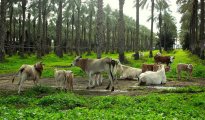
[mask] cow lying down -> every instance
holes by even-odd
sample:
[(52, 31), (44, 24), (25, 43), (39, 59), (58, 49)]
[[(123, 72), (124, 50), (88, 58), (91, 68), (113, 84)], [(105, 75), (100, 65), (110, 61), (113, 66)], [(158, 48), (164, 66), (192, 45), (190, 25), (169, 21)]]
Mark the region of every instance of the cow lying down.
[(25, 80), (33, 80), (34, 84), (37, 85), (38, 81), (39, 80), (43, 70), (43, 65), (45, 65), (41, 63), (43, 62), (39, 62), (33, 65), (31, 65), (23, 64), (18, 71), (17, 74), (15, 74), (12, 80), (12, 84), (13, 83), (15, 78), (19, 73), (20, 80), (18, 84), (19, 86), (18, 91), (19, 95), (21, 91), (21, 88)]
[(74, 76), (72, 71), (68, 70), (67, 71), (65, 70), (59, 70), (55, 69), (54, 75), (56, 83), (59, 88), (60, 85), (61, 89), (68, 90), (66, 89), (73, 90), (73, 82)]
[(145, 85), (143, 84), (148, 85), (154, 85), (165, 84), (166, 82), (166, 78), (164, 65), (161, 65), (158, 71), (155, 72), (151, 71), (147, 71), (144, 73), (140, 74), (139, 79), (139, 85)]
[(117, 71), (120, 75), (120, 79), (129, 79), (138, 80), (139, 76), (142, 72), (142, 69), (132, 67), (120, 64), (118, 64), (117, 69)]
[(107, 87), (106, 89), (109, 89), (111, 84), (112, 89), (110, 90), (113, 91), (114, 91), (114, 84), (113, 84), (115, 72), (113, 71), (116, 71), (118, 62), (110, 58), (106, 57), (107, 58), (95, 59), (90, 59), (88, 58), (84, 59), (80, 56), (79, 56), (75, 58), (72, 64), (72, 65), (80, 67), (82, 70), (86, 72), (86, 73), (89, 77), (88, 89), (91, 88), (95, 87), (95, 85), (91, 85), (91, 81), (93, 81), (93, 76), (102, 72), (106, 72), (107, 73), (109, 77), (110, 83)]

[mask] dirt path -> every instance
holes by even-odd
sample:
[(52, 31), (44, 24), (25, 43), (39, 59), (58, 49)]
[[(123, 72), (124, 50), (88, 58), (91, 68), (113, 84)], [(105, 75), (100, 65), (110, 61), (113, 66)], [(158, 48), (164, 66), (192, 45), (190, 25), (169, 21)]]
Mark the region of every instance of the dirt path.
[[(115, 84), (115, 90), (114, 92), (110, 92), (110, 90), (105, 90), (105, 89), (107, 86), (109, 81), (106, 79), (107, 80), (103, 80), (103, 82), (102, 86), (95, 87), (94, 89), (86, 89), (88, 82), (87, 78), (77, 77), (74, 80), (74, 93), (76, 93), (82, 95), (93, 95), (91, 96), (100, 95), (116, 95), (120, 94), (127, 95), (138, 95), (145, 94), (151, 92), (157, 92), (158, 88), (162, 89), (161, 88), (165, 89), (179, 87), (189, 86), (193, 85), (198, 86), (205, 86), (205, 79), (194, 78), (193, 80), (187, 81), (168, 81), (165, 85), (161, 86), (143, 86), (141, 87), (137, 86), (137, 83), (139, 82), (132, 80), (118, 80), (118, 82), (119, 83)], [(10, 75), (0, 75), (0, 90), (1, 92), (8, 91), (16, 91), (17, 93), (18, 87), (18, 79), (17, 77), (12, 85), (12, 83), (11, 78), (12, 80), (12, 76)], [(43, 78), (38, 82), (42, 85), (54, 87), (56, 87), (56, 84), (53, 78)], [(34, 86), (33, 81), (25, 81), (24, 85), (23, 86), (23, 90), (29, 89), (30, 88)], [(132, 89), (135, 88), (135, 90)]]

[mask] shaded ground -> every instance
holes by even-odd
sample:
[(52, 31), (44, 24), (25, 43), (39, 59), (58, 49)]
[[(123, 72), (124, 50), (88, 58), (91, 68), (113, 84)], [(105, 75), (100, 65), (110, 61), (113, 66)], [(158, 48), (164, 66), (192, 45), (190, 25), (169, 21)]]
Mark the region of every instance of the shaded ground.
[[(98, 95), (116, 95), (120, 94), (127, 95), (140, 95), (152, 92), (156, 92), (160, 90), (158, 89), (173, 89), (176, 87), (195, 86), (205, 86), (205, 79), (195, 78), (193, 80), (173, 81), (168, 80), (168, 81), (165, 85), (159, 86), (137, 86), (138, 82), (133, 80), (118, 80), (118, 81), (115, 85), (115, 90), (114, 92), (110, 92), (110, 90), (105, 90), (105, 89), (107, 86), (109, 81), (107, 79), (103, 80), (103, 82), (102, 86), (95, 87), (94, 89), (86, 89), (88, 82), (87, 78), (77, 77), (74, 80), (74, 93), (76, 93), (82, 95), (89, 95), (93, 96)], [(17, 77), (15, 80), (13, 84), (12, 83), (11, 78), (12, 80), (12, 75), (0, 75), (0, 91), (3, 92), (13, 91), (17, 93), (18, 87), (18, 83), (19, 79)], [(45, 86), (56, 87), (56, 84), (53, 78), (41, 78), (39, 82), (40, 84)], [(34, 86), (34, 85), (33, 81), (25, 81), (24, 85), (23, 86), (23, 90), (29, 89), (30, 88)]]

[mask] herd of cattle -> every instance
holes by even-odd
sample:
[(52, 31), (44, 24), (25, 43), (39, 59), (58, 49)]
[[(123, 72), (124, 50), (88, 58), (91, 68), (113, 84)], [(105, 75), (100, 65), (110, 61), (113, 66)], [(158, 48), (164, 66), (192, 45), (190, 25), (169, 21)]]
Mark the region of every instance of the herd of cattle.
[[(170, 70), (170, 65), (173, 61), (174, 60), (174, 56), (162, 56), (161, 53), (157, 53), (154, 57), (155, 64), (142, 64), (142, 68), (136, 68), (124, 65), (119, 62), (119, 60), (113, 59), (108, 57), (99, 59), (95, 59), (83, 58), (79, 56), (75, 58), (71, 65), (79, 67), (88, 75), (89, 79), (88, 85), (87, 89), (96, 87), (97, 86), (102, 85), (103, 76), (102, 73), (106, 73), (108, 76), (110, 81), (106, 89), (109, 89), (111, 85), (111, 91), (114, 91), (114, 82), (118, 79), (132, 79), (137, 80), (139, 81), (139, 85), (154, 85), (165, 84), (166, 82), (166, 76), (165, 72), (171, 71)], [(14, 76), (12, 80), (12, 84), (14, 81), (15, 76), (19, 75), (20, 79), (18, 85), (19, 85), (18, 92), (19, 93), (21, 92), (21, 88), (25, 80), (33, 80), (34, 84), (37, 85), (38, 81), (39, 80), (42, 73), (44, 64), (41, 62), (39, 62), (34, 65), (27, 65), (25, 64), (21, 66), (18, 72)], [(55, 69), (54, 74), (54, 76), (57, 86), (62, 88), (60, 89), (66, 89), (73, 90), (73, 85), (74, 75), (72, 71), (70, 70), (59, 70)], [(181, 71), (187, 71), (189, 74), (189, 79), (191, 79), (193, 69), (193, 65), (189, 64), (179, 63), (177, 66), (178, 79), (181, 79)], [(116, 76), (120, 75), (120, 77), (119, 78)]]

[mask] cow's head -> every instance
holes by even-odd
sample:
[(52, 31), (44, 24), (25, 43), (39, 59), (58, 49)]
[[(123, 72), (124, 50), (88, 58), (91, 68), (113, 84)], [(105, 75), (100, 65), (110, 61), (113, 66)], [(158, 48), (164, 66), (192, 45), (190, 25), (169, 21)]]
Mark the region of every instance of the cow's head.
[(77, 62), (83, 57), (81, 56), (77, 56), (73, 61), (71, 64), (71, 66), (76, 66)]
[(44, 65), (42, 61), (37, 63), (34, 65), (34, 67), (40, 74), (40, 76), (43, 70), (43, 67)]
[(173, 60), (176, 58), (174, 56), (170, 56), (170, 63), (173, 63)]

